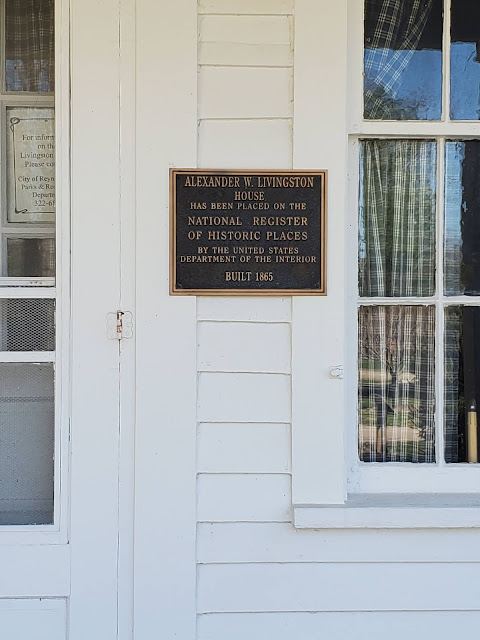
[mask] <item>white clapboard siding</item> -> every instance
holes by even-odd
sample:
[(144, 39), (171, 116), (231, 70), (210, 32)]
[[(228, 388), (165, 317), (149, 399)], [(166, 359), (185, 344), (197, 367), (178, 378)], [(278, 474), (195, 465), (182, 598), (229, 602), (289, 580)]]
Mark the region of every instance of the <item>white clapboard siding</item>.
[(21, 600), (7, 599), (0, 601), (0, 640), (63, 640), (67, 637), (66, 622), (66, 602), (62, 599), (25, 599)]
[(222, 16), (217, 15), (200, 17), (199, 24), (200, 37), (199, 42), (198, 59), (200, 65), (232, 66), (281, 67), (291, 66), (293, 62), (292, 35), (292, 18), (285, 16)]
[(198, 151), (199, 167), (208, 168), (274, 169), (290, 169), (292, 164), (292, 119), (264, 120), (211, 120), (201, 121), (199, 127), (199, 144)]
[[(198, 471), (202, 473), (284, 473), (290, 471), (290, 429), (288, 424), (228, 424), (208, 423), (199, 425), (198, 442)], [(240, 531), (232, 530), (232, 537), (229, 541), (235, 540)]]
[(197, 534), (198, 548), (198, 562), (203, 563), (221, 563), (258, 562), (262, 563), (299, 562), (437, 562), (480, 562), (480, 548), (478, 531), (465, 529), (460, 531), (446, 530), (391, 531), (373, 530), (354, 531), (342, 530), (296, 530), (292, 524), (260, 523), (219, 523), (199, 525)]
[[(253, 475), (217, 474), (215, 475), (200, 475), (198, 479), (198, 506), (197, 511), (199, 522), (209, 522), (247, 521), (283, 522), (291, 520), (291, 479), (289, 475)], [(231, 543), (236, 544), (233, 539)]]
[(293, 112), (292, 101), (293, 82), (291, 69), (278, 68), (200, 67), (198, 93), (199, 101), (199, 119), (211, 118), (218, 119), (233, 118), (237, 119), (248, 118), (290, 118)]
[(292, 66), (293, 60), (293, 53), (290, 45), (268, 45), (260, 44), (256, 45), (242, 44), (229, 44), (205, 42), (199, 44), (198, 53), (199, 64), (209, 66), (234, 66), (257, 67), (287, 67)]
[(198, 625), (198, 640), (258, 640), (272, 639), (279, 640), (346, 640), (353, 638), (360, 640), (425, 640), (435, 638), (435, 640), (451, 640), (459, 635), (460, 629), (462, 637), (477, 637), (480, 624), (480, 612), (476, 611), (443, 612), (435, 611), (409, 612), (362, 612), (340, 613), (312, 613), (224, 614), (208, 614), (199, 616)]
[(261, 297), (199, 297), (197, 300), (197, 316), (198, 320), (228, 321), (249, 322), (290, 322), (291, 318), (291, 298), (271, 297), (273, 298)]
[(200, 322), (197, 329), (198, 345), (198, 371), (252, 372), (269, 373), (290, 373), (290, 328), (289, 324), (234, 323)]
[(229, 16), (209, 15), (200, 17), (199, 22), (200, 43), (222, 43), (226, 45), (235, 44), (255, 45), (259, 44), (270, 45), (290, 45), (292, 41), (292, 21), (290, 17), (282, 16)]
[(197, 417), (199, 422), (289, 422), (291, 409), (290, 396), (290, 380), (288, 376), (279, 374), (221, 373), (210, 373), (204, 372), (199, 374), (198, 393), (198, 408)]
[(252, 15), (256, 14), (289, 15), (293, 14), (294, 0), (199, 0), (199, 14), (232, 14), (236, 15), (243, 14), (248, 14)]
[(480, 601), (477, 587), (480, 565), (474, 563), (468, 564), (391, 564), (387, 563), (365, 564), (304, 564), (270, 564), (200, 565), (198, 573), (198, 612), (203, 613), (255, 611), (261, 612), (274, 611), (383, 611), (480, 610)]

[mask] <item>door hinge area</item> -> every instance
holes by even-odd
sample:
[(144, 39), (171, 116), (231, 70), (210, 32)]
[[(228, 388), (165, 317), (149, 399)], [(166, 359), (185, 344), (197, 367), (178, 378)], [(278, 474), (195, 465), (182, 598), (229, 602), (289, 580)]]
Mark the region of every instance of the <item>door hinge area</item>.
[(116, 312), (107, 314), (107, 338), (111, 340), (116, 340), (129, 339), (133, 337), (133, 314), (130, 312), (118, 311)]

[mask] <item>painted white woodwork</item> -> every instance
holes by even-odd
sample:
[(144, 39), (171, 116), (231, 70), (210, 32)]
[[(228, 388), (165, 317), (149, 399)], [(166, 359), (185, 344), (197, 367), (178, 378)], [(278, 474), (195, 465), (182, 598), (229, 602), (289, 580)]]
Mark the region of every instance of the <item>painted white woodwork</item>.
[(472, 585), (476, 583), (478, 572), (477, 563), (463, 564), (448, 563), (426, 564), (377, 563), (303, 564), (272, 564), (200, 565), (198, 574), (199, 590), (198, 613), (258, 611), (302, 611), (306, 612), (325, 611), (370, 611), (479, 610), (478, 595)]
[(199, 374), (198, 389), (198, 420), (204, 422), (290, 422), (290, 380), (288, 376), (279, 374), (223, 373), (211, 373), (203, 372)]
[(229, 321), (242, 322), (267, 322), (271, 323), (280, 322), (289, 322), (291, 318), (291, 298), (284, 298), (276, 297), (266, 298), (258, 297), (254, 298), (242, 297), (199, 297), (197, 300), (197, 316), (198, 320), (209, 320), (221, 322)]
[(476, 529), (450, 530), (391, 530), (387, 532), (380, 530), (297, 530), (289, 523), (252, 523), (206, 523), (198, 525), (198, 561), (203, 564), (234, 563), (313, 563), (346, 562), (379, 563), (395, 561), (399, 563), (480, 562), (480, 536)]
[(290, 325), (278, 323), (273, 325), (258, 323), (233, 323), (199, 322), (197, 332), (198, 348), (197, 363), (198, 371), (225, 372), (237, 372), (290, 373)]
[[(131, 337), (122, 340), (119, 346), (120, 364), (120, 379), (119, 384), (120, 408), (119, 489), (118, 519), (119, 523), (118, 561), (118, 640), (131, 640), (134, 626), (134, 561), (135, 449), (135, 402), (136, 394), (135, 381), (136, 301), (135, 297), (136, 277), (135, 265), (136, 217), (133, 213), (136, 205), (136, 65), (136, 6), (134, 2), (121, 2), (121, 11), (119, 36), (121, 53), (119, 63), (120, 138), (119, 159), (119, 169), (121, 177), (121, 190), (119, 202), (120, 234), (120, 301), (118, 309), (124, 312), (123, 320), (124, 334)], [(131, 332), (126, 331), (126, 313), (132, 314)]]
[(37, 640), (65, 640), (66, 635), (67, 617), (66, 604), (65, 600), (43, 599), (36, 599), (8, 600), (0, 600), (0, 640), (23, 640), (30, 638)]
[(385, 502), (375, 507), (375, 499), (370, 506), (364, 505), (359, 506), (350, 504), (348, 500), (344, 506), (337, 506), (307, 507), (295, 506), (294, 513), (294, 524), (296, 528), (335, 529), (339, 528), (404, 529), (412, 528), (417, 529), (480, 527), (480, 513), (477, 500), (474, 505), (453, 508), (444, 504), (440, 498), (434, 506), (425, 506), (420, 503), (408, 507), (408, 501), (404, 504), (391, 506)]
[[(344, 305), (345, 285), (344, 274), (345, 178), (347, 174), (346, 125), (347, 0), (333, 4), (327, 0), (297, 0), (295, 7), (295, 106), (294, 129), (294, 167), (328, 168), (328, 199), (327, 296), (322, 298), (294, 298), (292, 326), (292, 386), (293, 504), (343, 504), (345, 497), (344, 433), (344, 382), (329, 378), (329, 368), (343, 363), (343, 351), (345, 335)], [(335, 64), (325, 64), (325, 60), (335, 60)]]
[(467, 635), (476, 634), (480, 620), (480, 611), (407, 611), (405, 612), (360, 612), (340, 613), (334, 612), (322, 613), (208, 614), (199, 616), (198, 640), (222, 640), (227, 637), (231, 640), (274, 638), (278, 640), (318, 640), (318, 638), (339, 639), (354, 637), (358, 640), (382, 640), (387, 637), (391, 640), (423, 640), (430, 637), (434, 637), (439, 640), (450, 640), (460, 632)]
[[(33, 544), (27, 545), (11, 544), (0, 547), (0, 593), (13, 597), (68, 597), (70, 590), (70, 546), (63, 544), (55, 544), (43, 545)], [(32, 541), (36, 539), (33, 534)]]
[(199, 23), (200, 43), (211, 43), (224, 44), (226, 49), (233, 44), (255, 45), (259, 44), (272, 45), (285, 45), (291, 50), (292, 34), (291, 36), (292, 21), (290, 17), (276, 16), (225, 16), (213, 15), (199, 16)]
[(117, 639), (118, 594), (117, 589), (118, 574), (119, 444), (119, 347), (117, 342), (106, 339), (106, 315), (120, 307), (120, 271), (119, 202), (121, 191), (119, 159), (119, 35), (120, 3), (116, 0), (107, 0), (99, 5), (91, 0), (72, 4), (71, 96), (72, 310), (71, 331), (72, 343), (71, 506), (70, 538), (71, 546), (71, 595), (69, 607), (69, 639), (78, 640), (91, 636), (93, 620), (96, 635), (106, 640)]
[(199, 127), (199, 163), (201, 167), (231, 168), (233, 164), (230, 155), (234, 149), (236, 167), (244, 169), (277, 169), (290, 168), (291, 164), (292, 142), (292, 119), (273, 119), (271, 120), (201, 120)]
[(213, 14), (232, 14), (237, 15), (244, 14), (248, 14), (252, 15), (257, 14), (268, 15), (266, 14), (283, 15), (288, 15), (293, 14), (294, 0), (199, 0), (199, 13), (202, 14), (208, 13)]
[(291, 46), (292, 18), (284, 16), (229, 16), (209, 15), (199, 17), (199, 32), (200, 36), (198, 53), (200, 65), (234, 66), (273, 67), (285, 67), (292, 66), (293, 60), (293, 50)]
[(206, 42), (199, 45), (199, 61), (201, 65), (210, 66), (237, 66), (260, 67), (288, 67), (292, 66), (293, 58), (293, 51), (286, 45), (255, 45), (234, 43), (226, 46), (222, 43)]
[(199, 79), (198, 104), (198, 112), (200, 119), (225, 118), (287, 118), (292, 116), (292, 76), (291, 69), (231, 67), (205, 67), (200, 68)]
[(169, 3), (138, 0), (136, 4), (136, 310), (135, 324), (136, 344), (135, 535), (134, 609), (135, 640), (150, 640), (155, 633), (166, 639), (188, 640), (195, 637), (195, 598), (196, 578), (195, 557), (196, 353), (196, 299), (188, 297), (168, 297), (169, 262), (169, 199), (168, 166), (191, 167), (196, 165), (197, 129), (197, 3), (193, 0), (177, 0)]
[(290, 429), (288, 424), (255, 424), (249, 423), (235, 424), (203, 423), (199, 425), (198, 438), (197, 471), (203, 473), (285, 473), (290, 471)]
[(283, 522), (291, 520), (291, 492), (290, 487), (291, 481), (289, 475), (217, 474), (209, 475), (199, 475), (197, 488), (198, 498), (197, 517), (199, 522), (257, 521), (262, 522)]

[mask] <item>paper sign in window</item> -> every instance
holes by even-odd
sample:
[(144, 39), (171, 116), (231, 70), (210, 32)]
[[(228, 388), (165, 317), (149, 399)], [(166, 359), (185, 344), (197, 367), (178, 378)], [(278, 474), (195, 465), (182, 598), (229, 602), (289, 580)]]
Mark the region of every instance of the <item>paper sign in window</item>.
[(44, 109), (8, 108), (7, 113), (7, 165), (8, 173), (7, 200), (7, 222), (49, 222), (55, 220), (55, 144), (54, 109)]

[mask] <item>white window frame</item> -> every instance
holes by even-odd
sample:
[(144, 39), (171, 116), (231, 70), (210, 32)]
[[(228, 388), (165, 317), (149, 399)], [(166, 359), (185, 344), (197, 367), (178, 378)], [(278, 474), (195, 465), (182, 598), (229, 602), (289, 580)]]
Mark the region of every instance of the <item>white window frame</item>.
[[(292, 363), (292, 421), (293, 455), (292, 499), (295, 526), (299, 528), (419, 528), (480, 526), (480, 465), (442, 464), (437, 452), (437, 464), (383, 463), (360, 463), (357, 452), (357, 248), (359, 138), (363, 137), (398, 138), (471, 138), (480, 135), (480, 122), (364, 122), (362, 116), (363, 74), (363, 0), (342, 0), (333, 4), (326, 0), (295, 0), (295, 85), (294, 168), (320, 168), (329, 170), (327, 297), (323, 298), (293, 298)], [(449, 104), (449, 52), (446, 35), (450, 30), (449, 1), (446, 8), (444, 42), (444, 105)], [(437, 451), (443, 455), (443, 417), (437, 415)], [(443, 348), (443, 340), (437, 340), (437, 356)], [(442, 196), (439, 192), (438, 211), (443, 209)], [(437, 375), (437, 393), (444, 382)], [(339, 367), (344, 367), (344, 379), (338, 377)], [(469, 304), (480, 303), (479, 299), (469, 297)], [(442, 153), (438, 153), (439, 169), (443, 162)]]

